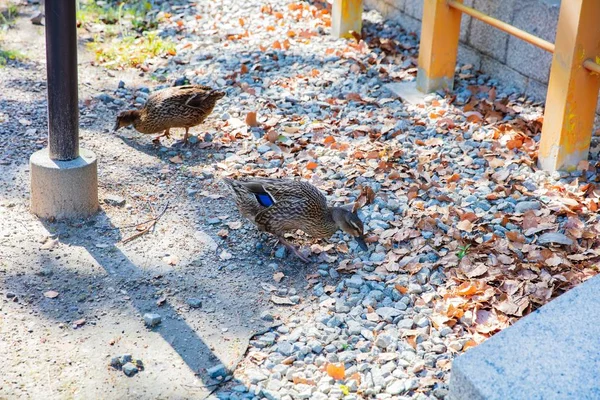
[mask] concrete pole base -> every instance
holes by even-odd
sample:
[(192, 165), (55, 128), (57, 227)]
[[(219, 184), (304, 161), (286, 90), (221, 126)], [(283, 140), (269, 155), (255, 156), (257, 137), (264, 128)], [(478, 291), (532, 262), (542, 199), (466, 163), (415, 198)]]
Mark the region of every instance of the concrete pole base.
[(97, 212), (99, 208), (98, 198), (97, 171), (97, 163), (95, 154), (90, 150), (80, 149), (80, 157), (70, 161), (57, 161), (49, 159), (48, 148), (35, 152), (30, 158), (31, 184), (31, 212), (41, 218), (65, 219), (87, 217)]

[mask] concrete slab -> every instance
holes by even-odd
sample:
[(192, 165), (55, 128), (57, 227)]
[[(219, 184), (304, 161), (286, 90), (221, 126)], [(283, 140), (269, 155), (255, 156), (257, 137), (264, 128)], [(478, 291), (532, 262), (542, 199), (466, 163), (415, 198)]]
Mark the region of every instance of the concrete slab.
[(419, 91), (416, 86), (416, 81), (409, 81), (405, 82), (402, 82), (386, 84), (385, 88), (398, 97), (399, 97), (404, 101), (410, 104), (416, 105), (417, 104), (424, 104), (424, 99), (426, 94)]
[(528, 399), (600, 399), (600, 334), (598, 328), (600, 324), (600, 296), (600, 276), (597, 276), (559, 297), (483, 343), (454, 359), (450, 384), (450, 399), (457, 400)]
[(80, 149), (80, 157), (70, 161), (57, 161), (50, 159), (48, 148), (36, 152), (30, 157), (31, 177), (31, 210), (37, 217), (62, 219), (86, 217), (97, 212), (99, 208), (97, 181), (97, 164), (95, 154), (88, 150)]

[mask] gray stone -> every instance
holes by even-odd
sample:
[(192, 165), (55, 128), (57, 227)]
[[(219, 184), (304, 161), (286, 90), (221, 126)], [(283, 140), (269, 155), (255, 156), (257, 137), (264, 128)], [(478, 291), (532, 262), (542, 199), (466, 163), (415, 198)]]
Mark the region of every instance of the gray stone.
[(385, 392), (392, 395), (397, 395), (404, 391), (405, 389), (405, 385), (403, 381), (399, 380), (394, 380), (390, 382), (390, 383), (386, 388)]
[(267, 379), (267, 376), (260, 372), (259, 370), (255, 369), (250, 369), (245, 372), (248, 378), (252, 384), (256, 384), (257, 383), (263, 381)]
[(129, 362), (132, 362), (133, 360), (133, 358), (131, 354), (124, 354), (119, 357), (119, 362), (120, 360), (121, 365), (123, 365)]
[(351, 279), (347, 279), (346, 278), (345, 283), (348, 288), (353, 288), (358, 289), (364, 284), (364, 280), (359, 276), (355, 275), (350, 278)]
[(391, 320), (402, 313), (401, 311), (395, 308), (389, 307), (381, 307), (376, 309), (376, 313), (384, 319), (392, 321)]
[(385, 349), (392, 343), (393, 339), (389, 334), (381, 334), (379, 335), (378, 335), (375, 341), (375, 345), (383, 349)]
[(214, 366), (208, 369), (207, 368), (207, 372), (211, 378), (215, 379), (219, 377), (224, 377), (228, 375), (228, 371), (226, 367), (222, 364), (218, 364)]
[(200, 308), (202, 305), (202, 303), (200, 299), (194, 298), (189, 298), (187, 301), (188, 305), (189, 305), (193, 308)]
[(138, 369), (133, 363), (129, 362), (125, 364), (124, 364), (122, 368), (124, 374), (130, 377), (135, 375), (139, 370)]
[(161, 322), (161, 317), (159, 314), (153, 313), (147, 313), (143, 315), (144, 323), (145, 321), (146, 326), (151, 328), (156, 326), (160, 324)]
[(287, 341), (282, 341), (277, 344), (277, 351), (281, 354), (285, 356), (287, 356), (291, 355), (293, 351), (293, 344)]
[(362, 327), (362, 326), (359, 322), (352, 320), (347, 320), (346, 323), (348, 327), (348, 334), (351, 335), (356, 335), (360, 334)]
[(120, 357), (113, 357), (110, 362), (110, 364), (113, 368), (118, 369), (122, 367), (122, 365)]
[(575, 243), (572, 239), (561, 233), (555, 232), (548, 232), (539, 236), (537, 240), (538, 244), (555, 244), (572, 245)]
[(600, 322), (600, 313), (589, 311), (600, 308), (600, 275), (590, 279), (518, 321), (512, 326), (498, 333), (478, 346), (455, 358), (453, 362), (450, 383), (450, 398), (457, 400), (468, 399), (546, 399), (591, 399), (600, 397), (598, 382), (600, 338), (597, 333)]
[(273, 321), (274, 319), (274, 318), (270, 311), (266, 311), (261, 312), (260, 317), (262, 320), (269, 321)]
[(514, 209), (516, 214), (517, 213), (525, 213), (526, 211), (533, 210), (537, 210), (541, 209), (541, 203), (538, 201), (533, 200), (535, 201), (522, 201), (516, 204)]

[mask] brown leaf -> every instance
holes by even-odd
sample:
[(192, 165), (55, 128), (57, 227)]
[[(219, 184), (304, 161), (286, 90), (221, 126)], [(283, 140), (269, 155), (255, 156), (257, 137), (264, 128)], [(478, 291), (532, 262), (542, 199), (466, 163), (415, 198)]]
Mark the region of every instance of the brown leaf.
[(251, 111), (247, 113), (246, 119), (245, 121), (248, 126), (255, 127), (259, 126), (259, 124), (257, 120), (257, 113), (253, 111)]
[(242, 226), (242, 221), (234, 221), (230, 222), (227, 222), (226, 224), (230, 229), (235, 230), (240, 229)]
[(472, 232), (473, 227), (473, 223), (470, 221), (466, 219), (461, 221), (457, 224), (457, 228), (460, 230), (468, 232)]
[(270, 299), (272, 302), (278, 305), (294, 305), (294, 304), (290, 299), (286, 297), (282, 297), (274, 295), (272, 295)]
[(278, 283), (285, 277), (284, 273), (280, 272), (278, 272), (273, 275), (273, 279)]
[(182, 164), (183, 162), (183, 160), (181, 156), (179, 155), (177, 155), (170, 158), (169, 161), (175, 164)]

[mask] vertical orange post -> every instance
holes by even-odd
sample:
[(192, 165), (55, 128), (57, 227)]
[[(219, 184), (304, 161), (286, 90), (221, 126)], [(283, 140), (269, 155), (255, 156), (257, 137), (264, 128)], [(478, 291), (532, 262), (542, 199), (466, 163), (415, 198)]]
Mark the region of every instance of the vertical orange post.
[(336, 37), (351, 37), (351, 32), (353, 31), (360, 34), (362, 29), (362, 16), (363, 4), (362, 0), (334, 0), (332, 10), (332, 35)]
[(583, 63), (587, 58), (596, 59), (600, 54), (600, 0), (569, 0), (561, 2), (554, 54), (551, 69), (539, 153), (538, 163), (541, 168), (548, 171), (563, 170), (572, 170), (578, 165), (579, 161), (587, 159), (592, 132), (598, 93), (600, 86), (600, 77), (583, 67)]
[(427, 93), (442, 89), (453, 90), (454, 77), (460, 32), (461, 12), (448, 6), (445, 0), (424, 0), (424, 7), (423, 14), (416, 86), (422, 92)]

